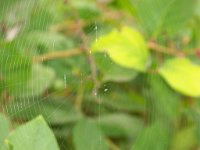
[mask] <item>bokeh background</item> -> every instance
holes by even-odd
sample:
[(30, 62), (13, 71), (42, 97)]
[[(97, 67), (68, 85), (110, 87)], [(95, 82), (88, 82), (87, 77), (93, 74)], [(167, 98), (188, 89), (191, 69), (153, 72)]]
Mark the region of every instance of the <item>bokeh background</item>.
[(0, 0), (0, 150), (137, 150), (200, 150), (200, 27), (200, 0), (195, 0)]

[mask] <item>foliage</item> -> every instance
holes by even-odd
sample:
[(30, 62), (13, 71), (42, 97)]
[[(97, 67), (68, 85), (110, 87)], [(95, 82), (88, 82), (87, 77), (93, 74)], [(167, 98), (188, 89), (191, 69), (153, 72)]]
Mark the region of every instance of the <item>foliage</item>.
[(200, 0), (63, 0), (0, 0), (0, 137), (0, 150), (69, 150), (194, 150), (200, 149), (200, 105), (199, 101), (200, 93), (200, 28)]

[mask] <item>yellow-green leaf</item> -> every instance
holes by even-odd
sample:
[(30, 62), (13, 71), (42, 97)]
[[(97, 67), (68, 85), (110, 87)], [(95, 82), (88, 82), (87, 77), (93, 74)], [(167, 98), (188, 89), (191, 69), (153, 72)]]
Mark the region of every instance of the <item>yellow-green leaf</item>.
[(171, 87), (181, 93), (189, 96), (196, 97), (200, 96), (200, 66), (191, 62), (191, 61), (185, 58), (177, 58), (169, 60), (168, 61), (164, 63), (164, 64), (159, 70), (159, 72), (164, 79), (169, 83)]
[(92, 45), (92, 49), (93, 51), (106, 52), (114, 62), (124, 67), (134, 69), (139, 71), (143, 71), (146, 69), (148, 61), (148, 55), (149, 55), (146, 43), (141, 34), (136, 30), (132, 28), (128, 27), (124, 27), (119, 31), (115, 29), (109, 33), (101, 37), (95, 42)]

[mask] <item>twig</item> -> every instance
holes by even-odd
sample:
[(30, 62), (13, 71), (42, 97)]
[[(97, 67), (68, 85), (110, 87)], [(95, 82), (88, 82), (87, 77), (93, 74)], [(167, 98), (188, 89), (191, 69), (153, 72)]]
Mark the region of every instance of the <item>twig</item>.
[(108, 143), (111, 150), (120, 150), (120, 148), (108, 138), (106, 138), (107, 143)]
[[(84, 48), (80, 49), (82, 50), (76, 49), (66, 50), (54, 52), (52, 52), (37, 56), (34, 56), (32, 61), (34, 62), (32, 63), (36, 63), (40, 62), (54, 59), (70, 57), (74, 56), (79, 55), (84, 52), (86, 54), (87, 58), (92, 66), (91, 67), (93, 71), (93, 73), (92, 71), (93, 76), (97, 76), (94, 74), (96, 74), (94, 70), (96, 70), (96, 66), (93, 66), (95, 62), (94, 61), (92, 57), (88, 51)], [(150, 42), (149, 41), (148, 46), (149, 48), (155, 51), (162, 53), (178, 56), (181, 56), (186, 55), (182, 52), (178, 52), (177, 50), (173, 50), (157, 44), (158, 43)], [(83, 39), (87, 38), (85, 36), (81, 38)], [(86, 47), (85, 45), (84, 47)]]
[(82, 84), (81, 82), (81, 84), (78, 88), (77, 95), (75, 102), (75, 107), (77, 111), (81, 112), (81, 107), (84, 93), (84, 86)]
[(185, 56), (185, 54), (184, 53), (180, 51), (180, 52), (177, 50), (165, 47), (154, 42), (150, 41), (149, 43), (148, 41), (148, 48), (152, 50), (156, 51), (160, 53), (169, 54), (167, 55), (172, 55), (180, 57)]
[(78, 55), (82, 53), (83, 52), (78, 49), (74, 49), (72, 50), (66, 50), (62, 51), (52, 52), (37, 56), (33, 57), (32, 61), (34, 62), (32, 63), (36, 63), (49, 60), (53, 59), (62, 58), (70, 57)]
[(97, 98), (97, 93), (99, 86), (99, 84), (97, 78), (97, 70), (95, 61), (90, 53), (88, 46), (88, 43), (87, 38), (84, 32), (81, 24), (81, 20), (80, 20), (77, 12), (75, 8), (71, 6), (73, 12), (72, 12), (74, 16), (77, 21), (78, 27), (79, 27), (78, 31), (80, 38), (82, 41), (82, 49), (81, 49), (85, 55), (88, 62), (90, 66), (91, 74), (94, 85), (92, 93), (93, 93), (93, 96), (96, 101), (99, 102)]

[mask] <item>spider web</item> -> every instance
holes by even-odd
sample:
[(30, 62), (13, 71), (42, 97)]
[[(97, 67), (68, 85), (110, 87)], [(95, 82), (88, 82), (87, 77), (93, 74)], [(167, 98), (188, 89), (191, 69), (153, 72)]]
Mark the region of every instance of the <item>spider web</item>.
[[(77, 82), (77, 78), (73, 78), (73, 72), (69, 69), (58, 75), (58, 80), (56, 83), (60, 86), (59, 89), (51, 90), (53, 83), (48, 83), (47, 79), (48, 77), (48, 73), (45, 75), (41, 75), (39, 71), (35, 73), (33, 69), (42, 71), (46, 66), (47, 72), (51, 65), (51, 61), (60, 61), (58, 60), (52, 60), (44, 62), (40, 62), (39, 64), (34, 64), (30, 61), (26, 67), (31, 68), (31, 71), (28, 69), (21, 73), (19, 77), (26, 77), (28, 73), (30, 76), (27, 80), (23, 81), (17, 80), (12, 76), (13, 70), (13, 66), (18, 65), (18, 69), (24, 68), (23, 60), (24, 61), (29, 59), (29, 57), (22, 59), (16, 54), (4, 54), (4, 50), (0, 57), (1, 65), (3, 70), (7, 70), (8, 77), (7, 80), (12, 82), (8, 85), (4, 84), (0, 86), (3, 90), (3, 95), (2, 111), (4, 114), (8, 114), (10, 118), (14, 119), (14, 124), (12, 124), (11, 128), (15, 128), (18, 123), (22, 123), (29, 120), (37, 116), (39, 111), (45, 114), (45, 119), (51, 118), (65, 104), (61, 103), (53, 107), (55, 105), (50, 99), (48, 102), (48, 99), (55, 95), (64, 94), (62, 93), (68, 92), (69, 87), (68, 82)], [(23, 0), (15, 2), (10, 1), (9, 0), (10, 4), (3, 3), (1, 7), (5, 13), (5, 22), (2, 23), (3, 28), (7, 28), (2, 30), (4, 33), (3, 37), (8, 45), (9, 48), (17, 49), (20, 53), (25, 54), (31, 58), (38, 55), (42, 50), (34, 47), (35, 40), (40, 41), (45, 45), (50, 45), (52, 50), (55, 49), (55, 45), (56, 41), (53, 39), (44, 39), (44, 37), (39, 35), (37, 38), (33, 37), (29, 37), (29, 42), (28, 40), (22, 36), (24, 31), (25, 35), (30, 32), (30, 33), (34, 33), (34, 28), (32, 32), (31, 21), (29, 18), (31, 13), (33, 14), (37, 14), (42, 16), (42, 14), (46, 15), (45, 9), (41, 9), (40, 6), (35, 5), (34, 1), (26, 1)], [(52, 20), (51, 15), (47, 16), (46, 18), (38, 17), (35, 27), (40, 26), (43, 31), (49, 31), (48, 27), (45, 23), (49, 20)], [(94, 21), (95, 26), (90, 28), (89, 32), (94, 32), (96, 41), (97, 41), (98, 37), (98, 25)], [(77, 89), (72, 87), (71, 91), (68, 95), (63, 97), (65, 101), (76, 95), (77, 94), (73, 92)], [(17, 92), (12, 95), (7, 90), (7, 88), (12, 87), (16, 87), (19, 86), (20, 90), (20, 95), (17, 88)], [(84, 80), (90, 80), (87, 74), (83, 72), (80, 78), (80, 87)], [(40, 90), (41, 86), (41, 80), (44, 88), (41, 93), (35, 94), (35, 90)], [(47, 110), (46, 106), (47, 102), (54, 109)], [(68, 149), (64, 142), (59, 143), (64, 149)], [(100, 119), (101, 105), (98, 105), (99, 117), (99, 121)], [(55, 70), (53, 73), (50, 71), (56, 79), (57, 73)], [(33, 83), (36, 87), (30, 88), (27, 94), (27, 88), (31, 87)], [(37, 79), (30, 82), (30, 77), (35, 77), (33, 78)], [(56, 1), (51, 2), (52, 6), (56, 5)], [(108, 91), (108, 87), (105, 87), (104, 93)], [(55, 124), (56, 129), (62, 128)], [(10, 7), (11, 3), (15, 3), (13, 7)], [(2, 60), (6, 59), (7, 60), (5, 64)], [(28, 9), (34, 10), (30, 13)], [(21, 139), (21, 143), (23, 143), (23, 136)], [(51, 120), (47, 123), (52, 124)], [(18, 40), (17, 41), (18, 37), (23, 37)], [(94, 95), (99, 99), (98, 95)], [(101, 136), (99, 141), (101, 144)], [(13, 45), (9, 45), (10, 42)], [(17, 98), (14, 96), (17, 95)], [(66, 97), (70, 97), (66, 99)], [(54, 22), (55, 20), (51, 21)]]
[[(56, 26), (59, 21), (59, 14), (54, 14), (55, 18), (48, 14), (54, 12), (53, 9), (57, 9), (57, 2), (50, 0), (43, 0), (44, 4), (38, 4), (38, 1), (25, 0), (21, 0), (16, 2), (13, 8), (5, 3), (1, 7), (4, 11), (4, 21), (1, 26), (2, 26), (3, 38), (5, 39), (9, 49), (15, 49), (18, 54), (12, 53), (7, 54), (5, 50), (0, 54), (0, 68), (7, 71), (9, 84), (4, 84), (0, 85), (0, 89), (3, 89), (2, 99), (3, 103), (1, 105), (3, 113), (8, 115), (13, 121), (12, 128), (14, 128), (19, 124), (23, 123), (32, 119), (42, 113), (49, 125), (51, 125), (59, 142), (60, 149), (73, 149), (72, 147), (68, 147), (68, 142), (61, 140), (65, 135), (67, 140), (68, 138), (69, 131), (65, 131), (65, 127), (71, 129), (72, 126), (63, 127), (61, 124), (73, 123), (81, 118), (76, 109), (70, 110), (75, 107), (76, 99), (80, 99), (79, 96), (82, 97), (84, 91), (81, 90), (85, 83), (89, 82), (89, 90), (87, 97), (82, 99), (98, 99), (103, 103), (99, 104), (89, 101), (96, 111), (96, 114), (91, 114), (90, 110), (82, 110), (88, 115), (97, 115), (99, 123), (101, 120), (103, 109), (102, 104), (106, 103), (109, 106), (114, 103), (104, 102), (99, 93), (95, 93), (95, 98), (92, 98), (91, 77), (91, 71), (87, 59), (83, 56), (74, 56), (79, 59), (69, 58), (62, 58), (46, 61), (44, 56), (44, 61), (37, 63), (32, 62), (32, 58), (51, 52), (56, 52), (62, 50), (66, 50), (76, 48), (77, 44), (80, 48), (82, 43), (78, 37), (78, 33), (74, 30), (70, 33), (62, 34), (62, 30), (67, 28), (67, 32), (69, 30), (68, 26), (77, 26), (70, 21), (75, 21), (72, 14), (68, 14), (66, 23)], [(104, 65), (99, 69), (106, 68), (103, 71), (109, 74), (114, 70), (115, 78), (108, 76), (105, 79), (99, 90), (106, 96), (112, 89), (117, 88), (115, 84), (109, 82), (111, 78), (114, 82), (119, 80), (123, 82), (129, 81), (136, 76), (135, 71), (125, 70), (122, 68), (117, 71), (109, 67), (114, 67), (116, 64), (108, 60), (108, 56), (105, 53), (103, 56), (97, 57), (98, 59), (97, 65), (102, 64)], [(99, 30), (98, 20), (92, 20), (91, 25), (86, 30), (87, 40), (96, 41), (97, 43), (99, 35), (105, 31), (102, 26)], [(24, 70), (17, 76), (20, 78), (25, 78), (28, 74), (28, 80), (19, 80), (13, 75), (13, 68), (16, 64), (18, 65), (17, 70)], [(155, 114), (158, 106), (154, 102), (156, 101), (151, 101), (152, 114)], [(119, 84), (120, 92), (126, 88), (123, 84)], [(15, 91), (13, 93), (9, 91), (9, 87), (15, 87)], [(147, 97), (151, 97), (151, 91), (146, 90)], [(19, 57), (18, 52), (29, 57)], [(101, 144), (103, 137), (99, 137), (98, 142)], [(123, 74), (124, 77), (116, 76), (116, 73)], [(58, 5), (58, 9), (64, 9), (62, 5)], [(49, 7), (50, 4), (51, 8), (47, 12), (45, 7)], [(112, 97), (112, 99), (117, 99), (119, 95)], [(146, 139), (151, 139), (151, 135), (150, 133)], [(124, 75), (124, 72), (128, 72), (128, 76)], [(57, 26), (62, 29), (57, 31)], [(72, 36), (72, 39), (71, 39), (65, 36)], [(159, 109), (162, 109), (163, 104), (162, 103)], [(86, 18), (91, 16), (90, 12)], [(69, 42), (76, 41), (76, 44)], [(23, 137), (20, 139), (23, 144)], [(125, 108), (116, 109), (117, 111)], [(32, 19), (35, 19), (34, 23)]]

